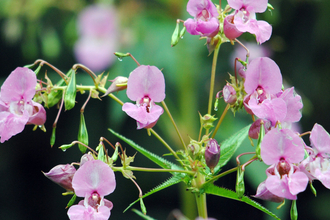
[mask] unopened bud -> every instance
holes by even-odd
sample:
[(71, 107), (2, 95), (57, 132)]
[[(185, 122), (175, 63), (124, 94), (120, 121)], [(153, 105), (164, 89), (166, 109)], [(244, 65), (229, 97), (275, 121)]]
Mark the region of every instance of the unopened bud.
[(235, 103), (237, 99), (236, 91), (233, 87), (233, 86), (228, 83), (224, 86), (222, 93), (223, 91), (223, 97), (225, 102), (231, 105), (235, 104)]
[(179, 41), (180, 39), (179, 26), (179, 22), (177, 22), (176, 25), (176, 27), (172, 35), (171, 41), (171, 45), (172, 47), (176, 45)]
[(209, 114), (207, 114), (203, 116), (200, 115), (200, 120), (201, 124), (205, 129), (209, 129), (213, 127), (213, 123), (216, 119), (217, 121), (217, 118)]
[(89, 161), (95, 160), (93, 156), (92, 155), (88, 153), (89, 154), (85, 154), (81, 157), (80, 162), (80, 166), (81, 166), (85, 163)]
[(123, 90), (127, 88), (127, 86), (128, 78), (126, 77), (119, 76), (117, 77), (113, 80), (111, 80), (112, 83), (109, 88), (108, 88), (106, 92), (102, 97), (106, 96), (111, 93)]
[(69, 110), (71, 109), (75, 106), (76, 92), (76, 78), (74, 70), (73, 72), (70, 79), (69, 83), (65, 91), (64, 98), (64, 100), (65, 110)]
[(204, 157), (205, 155), (205, 159), (207, 166), (211, 169), (211, 173), (215, 167), (218, 163), (220, 158), (220, 146), (216, 140), (214, 139), (210, 139), (206, 147)]
[(292, 206), (291, 204), (290, 214), (291, 220), (297, 220), (298, 218), (298, 213), (296, 204), (296, 200), (292, 200)]
[(69, 191), (73, 191), (72, 184), (72, 179), (76, 171), (75, 167), (69, 164), (65, 164), (67, 165), (58, 165), (53, 168), (47, 173), (43, 173), (44, 175), (52, 181), (56, 183), (65, 189)]

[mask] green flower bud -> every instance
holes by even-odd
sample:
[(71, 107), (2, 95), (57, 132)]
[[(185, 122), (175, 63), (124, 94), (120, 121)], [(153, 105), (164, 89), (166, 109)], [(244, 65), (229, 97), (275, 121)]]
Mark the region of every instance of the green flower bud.
[(179, 41), (180, 37), (179, 32), (179, 24), (177, 21), (176, 26), (176, 27), (172, 35), (171, 42), (171, 47), (175, 46)]
[[(55, 105), (59, 102), (62, 97), (62, 90), (52, 90), (48, 95), (48, 99), (47, 104), (48, 108), (49, 108)], [(58, 86), (62, 86), (66, 85), (65, 81), (62, 79), (58, 81), (59, 82), (55, 84)], [(73, 71), (71, 68), (70, 70), (66, 75), (67, 77), (71, 77)]]
[[(81, 112), (80, 118), (80, 122), (78, 134), (78, 141), (79, 141), (84, 144), (87, 145), (89, 144), (88, 134), (86, 125), (83, 112)], [(79, 149), (83, 155), (86, 151), (88, 149), (84, 146), (80, 144), (78, 144)]]
[(142, 198), (140, 198), (140, 204), (141, 210), (144, 215), (146, 215), (147, 211)]
[(69, 110), (73, 108), (75, 106), (76, 92), (76, 79), (75, 72), (73, 72), (70, 79), (69, 83), (65, 91), (64, 98), (64, 100), (65, 110)]
[(59, 148), (64, 152), (68, 149), (70, 148), (75, 144), (70, 143), (72, 144), (68, 144), (60, 146)]
[(56, 133), (56, 127), (53, 127), (51, 136), (50, 143), (51, 147), (53, 147), (54, 143), (55, 145)]
[(244, 171), (242, 171), (240, 165), (237, 171), (237, 176), (236, 185), (235, 187), (238, 198), (241, 199), (243, 196), (245, 191), (244, 176)]
[(214, 127), (213, 124), (214, 121), (218, 119), (213, 116), (209, 114), (207, 114), (202, 117), (200, 114), (200, 122), (202, 126), (206, 129), (210, 129), (210, 128)]

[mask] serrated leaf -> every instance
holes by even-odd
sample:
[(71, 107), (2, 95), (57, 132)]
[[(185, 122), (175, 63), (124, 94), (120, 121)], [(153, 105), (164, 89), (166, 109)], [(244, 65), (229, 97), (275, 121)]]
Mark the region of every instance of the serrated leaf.
[(135, 209), (132, 209), (133, 213), (134, 212), (141, 217), (146, 220), (157, 220), (147, 215), (145, 215), (141, 212)]
[(112, 130), (113, 129), (109, 129), (110, 132), (128, 144), (143, 155), (158, 165), (164, 169), (169, 169), (182, 170), (182, 168), (180, 166), (176, 165), (169, 161), (147, 150), (133, 142), (132, 140), (128, 139)]
[(209, 184), (208, 184), (203, 188), (205, 193), (214, 195), (218, 196), (235, 200), (239, 201), (244, 202), (254, 207), (275, 218), (280, 220), (277, 216), (266, 208), (261, 205), (255, 201), (246, 196), (243, 196), (240, 200), (237, 195), (234, 191), (216, 186), (211, 183)]
[[(142, 196), (142, 198), (144, 198), (157, 192), (169, 187), (178, 183), (181, 182), (184, 176), (184, 174), (176, 174), (161, 184), (151, 190), (147, 193)], [(136, 203), (140, 201), (140, 198), (130, 204), (124, 211), (124, 212), (126, 211), (132, 206)]]
[(247, 136), (248, 136), (248, 131), (251, 125), (249, 125), (247, 126), (236, 133), (221, 143), (220, 146), (221, 152), (220, 159), (217, 165), (214, 169), (214, 173), (217, 174), (220, 170), (220, 168), (227, 164), (227, 163), (231, 158)]

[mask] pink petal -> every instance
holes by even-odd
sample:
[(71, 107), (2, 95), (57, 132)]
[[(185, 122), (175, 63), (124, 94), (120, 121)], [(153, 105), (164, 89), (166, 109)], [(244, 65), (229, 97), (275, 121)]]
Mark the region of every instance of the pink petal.
[(31, 70), (27, 68), (23, 67), (17, 67), (7, 78), (3, 84), (1, 88), (1, 99), (5, 102), (18, 101), (22, 100), (27, 101), (31, 101), (35, 94), (35, 88), (37, 83), (36, 74)]
[(227, 0), (229, 6), (234, 9), (239, 10), (241, 9), (244, 4), (244, 0)]
[(246, 80), (244, 84), (245, 90), (248, 94), (252, 94), (259, 86), (263, 88), (267, 93), (271, 94), (275, 94), (281, 91), (282, 85), (282, 76), (279, 68), (274, 61), (267, 57), (260, 57), (252, 60), (250, 64), (247, 66), (246, 75)]
[(134, 101), (137, 101), (141, 99), (146, 96), (149, 96), (150, 99), (155, 102), (162, 102), (165, 98), (165, 80), (162, 72), (158, 68), (154, 66), (149, 66), (141, 65), (132, 71), (128, 79), (127, 88), (127, 97)]
[(283, 176), (282, 179), (274, 175), (273, 176), (269, 176), (266, 180), (266, 188), (273, 194), (279, 197), (286, 198), (292, 200), (296, 200), (298, 196), (291, 194), (288, 184), (288, 180), (287, 176)]
[(138, 106), (131, 103), (124, 103), (122, 110), (124, 111), (131, 117), (140, 123), (145, 124), (150, 124), (158, 120), (163, 111), (162, 107), (161, 107), (157, 105), (153, 105), (149, 112), (147, 112), (145, 107), (143, 106), (138, 107)]
[(291, 194), (296, 195), (301, 192), (305, 191), (306, 188), (308, 183), (308, 177), (302, 172), (296, 171), (296, 172), (290, 175), (289, 182), (288, 181), (289, 187)]
[(116, 186), (115, 177), (114, 173), (110, 167), (105, 163), (99, 160), (95, 160), (91, 161), (84, 162), (84, 165), (79, 168), (75, 174), (72, 181), (72, 185), (75, 191), (75, 194), (80, 197), (84, 197), (93, 193), (93, 192), (97, 192), (101, 197), (109, 194), (113, 192)]
[(314, 174), (317, 179), (327, 188), (330, 189), (330, 170), (328, 170), (324, 172), (323, 173), (320, 169), (316, 169)]
[(248, 8), (254, 12), (260, 13), (265, 12), (267, 8), (268, 0), (242, 0), (244, 1), (244, 5), (247, 6), (248, 6)]
[(279, 98), (281, 98), (286, 102), (287, 108), (287, 112), (284, 120), (282, 121), (289, 122), (298, 122), (302, 116), (301, 111), (303, 104), (300, 96), (294, 92), (294, 87), (287, 89), (281, 94)]
[(194, 17), (195, 17), (204, 9), (205, 9), (209, 12), (210, 12), (213, 17), (219, 16), (217, 10), (215, 6), (212, 2), (211, 0), (189, 0), (187, 4), (187, 10), (190, 15)]
[(0, 112), (0, 129), (1, 143), (2, 143), (10, 138), (15, 135), (23, 131), (26, 124), (29, 118), (30, 117), (26, 114), (21, 115), (17, 115), (7, 112)]
[(110, 210), (108, 207), (104, 206), (102, 206), (98, 207), (98, 210), (96, 210), (90, 206), (86, 207), (82, 205), (74, 205), (70, 207), (68, 211), (68, 215), (70, 219), (71, 220), (108, 220), (110, 216)]
[(258, 29), (259, 29), (258, 32), (255, 33), (257, 42), (260, 44), (264, 43), (264, 42), (269, 40), (271, 36), (272, 32), (272, 26), (268, 23), (264, 21), (257, 21)]
[(43, 174), (52, 181), (58, 184), (65, 189), (71, 191), (73, 191), (72, 184), (72, 179), (76, 171), (75, 167), (73, 165), (67, 164), (66, 165), (60, 164), (62, 165), (58, 165), (53, 168), (48, 172)]
[(310, 138), (311, 146), (312, 146), (317, 149), (319, 153), (323, 154), (325, 153), (330, 154), (330, 137), (328, 132), (320, 125), (316, 123), (313, 128), (311, 132)]
[(273, 194), (266, 188), (266, 184), (265, 181), (261, 183), (260, 183), (257, 189), (256, 195), (252, 197), (270, 201), (279, 203), (282, 202), (283, 202), (284, 198), (280, 197), (277, 196)]
[(203, 21), (201, 20), (197, 21), (196, 31), (201, 33), (206, 36), (216, 35), (218, 33), (219, 29), (219, 22), (217, 18), (213, 17), (208, 21)]
[(277, 163), (282, 157), (289, 163), (298, 163), (303, 160), (304, 156), (304, 145), (302, 139), (295, 133), (291, 130), (287, 129), (283, 129), (279, 130), (278, 128), (274, 128), (266, 134), (261, 144), (261, 156), (265, 164), (269, 165)]
[(240, 36), (243, 32), (242, 32), (237, 29), (235, 24), (233, 23), (234, 15), (229, 15), (225, 17), (224, 21), (224, 25), (223, 29), (225, 36), (229, 39), (234, 39)]
[(184, 23), (184, 25), (186, 28), (187, 32), (191, 34), (192, 35), (199, 35), (202, 33), (197, 32), (196, 29), (197, 25), (197, 21), (193, 20), (195, 19), (188, 18)]

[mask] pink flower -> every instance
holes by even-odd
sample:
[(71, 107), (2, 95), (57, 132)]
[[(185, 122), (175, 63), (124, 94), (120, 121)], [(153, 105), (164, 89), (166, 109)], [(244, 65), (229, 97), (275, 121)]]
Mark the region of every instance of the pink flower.
[(253, 197), (258, 198), (264, 200), (280, 203), (281, 202), (285, 199), (281, 197), (279, 197), (273, 194), (266, 188), (266, 184), (265, 181), (261, 183), (260, 183), (257, 189), (256, 195)]
[(219, 22), (217, 17), (219, 16), (218, 12), (215, 6), (212, 2), (211, 0), (189, 0), (188, 4), (187, 5), (187, 10), (190, 15), (194, 17), (194, 19), (189, 18), (184, 22), (187, 32), (193, 35), (198, 35), (212, 37), (216, 35), (218, 33), (219, 29)]
[(310, 139), (311, 144), (313, 148), (309, 148), (310, 156), (303, 161), (299, 167), (309, 176), (310, 180), (317, 179), (327, 188), (330, 189), (330, 137), (327, 131), (319, 124), (315, 124), (311, 132)]
[(35, 88), (37, 83), (37, 79), (35, 73), (31, 70), (27, 68), (18, 67), (10, 74), (1, 87), (0, 100), (0, 129), (1, 143), (2, 143), (18, 133), (22, 132), (26, 124), (44, 125), (46, 119), (46, 112), (42, 105), (33, 101), (32, 100), (35, 94)]
[(85, 199), (81, 201), (76, 205), (71, 206), (68, 211), (68, 215), (71, 220), (78, 220), (82, 219), (91, 220), (107, 220), (110, 216), (110, 212), (112, 208), (112, 203), (103, 197), (113, 192), (116, 186), (115, 177), (114, 173), (110, 167), (105, 163), (99, 160), (92, 160), (84, 163), (78, 170), (75, 174), (72, 181), (72, 186), (75, 192), (78, 197), (85, 197)]
[(43, 173), (45, 176), (54, 182), (58, 184), (65, 189), (69, 191), (73, 191), (72, 184), (72, 179), (76, 171), (75, 167), (69, 164), (65, 164), (67, 165), (58, 165), (53, 168), (47, 173)]
[(295, 165), (303, 160), (304, 156), (304, 144), (301, 138), (294, 132), (288, 129), (280, 129), (275, 128), (268, 132), (265, 136), (261, 144), (261, 157), (265, 164), (272, 165), (266, 170), (267, 178), (264, 184), (269, 192), (279, 197), (293, 200), (297, 199), (297, 194), (305, 190), (308, 182), (308, 178), (305, 173), (301, 172), (299, 168)]
[(153, 102), (162, 102), (165, 98), (165, 82), (164, 77), (162, 73), (157, 67), (153, 66), (146, 66), (142, 65), (133, 70), (128, 78), (127, 87), (127, 97), (133, 101), (136, 101), (136, 105), (129, 103), (125, 103), (122, 108), (128, 115), (137, 121), (137, 129), (146, 128), (150, 128), (154, 126), (159, 118), (163, 111), (162, 107), (158, 106)]
[[(260, 13), (265, 12), (267, 8), (268, 0), (228, 0), (228, 3), (231, 8), (235, 9), (234, 18), (231, 18), (224, 23), (224, 31), (226, 36), (230, 39), (236, 38), (240, 35), (239, 32), (248, 32), (255, 35), (257, 42), (261, 44), (269, 39), (271, 35), (272, 31), (272, 27), (267, 22), (263, 21), (256, 21), (256, 13)], [(227, 25), (235, 25), (236, 29), (237, 29), (236, 34), (232, 26), (228, 31)], [(233, 15), (228, 15), (231, 16)]]
[(118, 32), (116, 11), (111, 7), (107, 5), (93, 5), (85, 8), (80, 14), (78, 20), (78, 29), (80, 33), (80, 37), (74, 46), (74, 50), (76, 58), (79, 62), (87, 66), (94, 71), (101, 71), (111, 65), (115, 59), (115, 57), (113, 54), (118, 46)]

